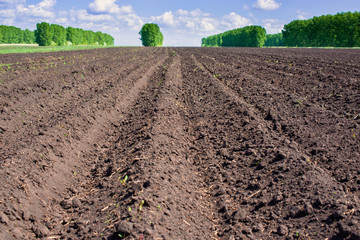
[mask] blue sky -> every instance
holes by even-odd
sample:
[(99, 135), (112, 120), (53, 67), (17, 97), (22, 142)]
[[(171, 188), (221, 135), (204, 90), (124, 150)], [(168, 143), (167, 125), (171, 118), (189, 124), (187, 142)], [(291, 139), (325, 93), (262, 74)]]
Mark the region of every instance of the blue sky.
[(264, 27), (268, 33), (279, 33), (285, 24), (297, 19), (306, 19), (326, 14), (335, 14), (339, 12), (360, 11), (360, 0), (224, 0), (220, 1), (210, 0), (94, 0), (87, 1), (83, 0), (0, 0), (0, 24), (11, 25), (32, 30), (36, 29), (36, 23), (44, 21), (61, 25), (65, 27), (69, 26), (108, 33), (115, 37), (115, 45), (132, 46), (142, 45), (138, 33), (144, 23), (153, 22), (159, 25), (164, 36), (164, 45), (173, 46), (200, 46), (201, 38), (228, 30), (249, 25), (259, 25)]

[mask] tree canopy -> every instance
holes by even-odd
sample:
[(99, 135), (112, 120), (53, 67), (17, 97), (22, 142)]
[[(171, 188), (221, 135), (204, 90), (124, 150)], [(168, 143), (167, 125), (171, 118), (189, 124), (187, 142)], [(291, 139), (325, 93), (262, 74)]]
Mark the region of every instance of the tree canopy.
[(53, 31), (49, 24), (45, 22), (43, 22), (37, 24), (37, 28), (35, 31), (36, 41), (39, 45), (40, 46), (50, 46), (52, 42)]
[(266, 40), (264, 46), (268, 47), (281, 46), (286, 46), (284, 45), (283, 34), (281, 33), (277, 33), (279, 34), (267, 34), (266, 36)]
[(325, 15), (306, 20), (295, 20), (284, 26), (283, 34), (284, 40), (286, 46), (296, 47), (356, 47), (360, 46), (360, 12), (339, 13), (335, 15)]
[(69, 27), (65, 29), (63, 26), (41, 22), (36, 25), (36, 31), (31, 31), (28, 29), (22, 30), (18, 28), (11, 26), (0, 25), (0, 43), (13, 44), (25, 43), (30, 44), (37, 43), (41, 46), (48, 46), (79, 45), (114, 45), (114, 39), (111, 35), (100, 32), (95, 32), (79, 28), (75, 28)]
[(34, 32), (29, 30), (29, 29), (22, 30), (19, 28), (12, 26), (0, 25), (0, 44), (18, 44), (23, 43), (30, 44), (35, 43), (35, 37)]
[(153, 23), (148, 23), (144, 25), (143, 26), (139, 33), (141, 36), (140, 40), (142, 41), (143, 46), (162, 46), (163, 44), (163, 34), (162, 34), (158, 25)]
[(262, 47), (266, 39), (266, 31), (263, 27), (259, 26), (247, 26), (247, 27), (235, 29), (233, 30), (227, 31), (223, 33), (207, 37), (202, 39), (202, 46), (209, 47), (213, 46), (230, 47)]

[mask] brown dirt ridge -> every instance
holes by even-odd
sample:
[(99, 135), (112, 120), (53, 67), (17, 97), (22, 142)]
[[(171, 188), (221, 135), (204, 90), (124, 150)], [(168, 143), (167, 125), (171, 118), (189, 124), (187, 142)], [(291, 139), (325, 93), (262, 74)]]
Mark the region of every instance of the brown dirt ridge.
[(82, 51), (29, 54), (10, 54), (0, 56), (0, 184), (0, 239), (137, 239), (232, 239), (360, 239), (360, 50), (330, 49), (263, 49), (241, 48), (112, 48)]

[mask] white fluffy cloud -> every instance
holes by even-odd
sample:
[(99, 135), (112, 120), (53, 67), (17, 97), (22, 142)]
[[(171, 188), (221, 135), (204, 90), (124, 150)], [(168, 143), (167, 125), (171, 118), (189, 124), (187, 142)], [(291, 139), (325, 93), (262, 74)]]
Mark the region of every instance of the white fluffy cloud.
[(300, 20), (303, 20), (308, 19), (308, 15), (311, 14), (309, 12), (305, 12), (298, 10), (296, 11), (298, 15), (297, 14), (297, 18)]
[(268, 34), (273, 34), (280, 33), (283, 28), (285, 23), (277, 19), (266, 19), (262, 21), (263, 23), (263, 25), (266, 30)]
[(42, 18), (51, 19), (55, 18), (55, 14), (53, 8), (56, 3), (56, 0), (44, 0), (39, 3), (35, 5), (30, 5), (26, 6), (22, 4), (16, 5), (16, 9), (19, 14), (24, 14), (31, 17)]
[(117, 0), (95, 0), (95, 1), (89, 4), (89, 6), (90, 10), (91, 10), (98, 13), (112, 13), (116, 14), (123, 13), (131, 13), (134, 11), (133, 10), (132, 6), (129, 5), (125, 6), (121, 6), (121, 7), (118, 5), (116, 3)]
[(223, 32), (231, 29), (243, 27), (252, 24), (251, 20), (245, 17), (241, 16), (234, 12), (228, 14), (221, 17), (215, 17), (199, 9), (192, 10), (192, 11), (180, 9), (176, 11), (169, 11), (157, 16), (153, 16), (147, 19), (145, 17), (144, 21), (157, 23), (165, 36), (172, 36), (164, 38), (164, 45), (177, 46), (199, 46), (202, 38), (211, 35)]
[(0, 0), (0, 5), (3, 4), (12, 4), (19, 3), (23, 3), (26, 1), (24, 0)]
[(224, 16), (223, 19), (223, 24), (229, 28), (230, 29), (240, 28), (245, 26), (253, 24), (252, 23), (252, 21), (250, 19), (243, 17), (239, 15), (234, 12), (232, 12), (229, 14)]
[(153, 16), (151, 17), (151, 21), (168, 26), (174, 27), (177, 23), (176, 22), (174, 14), (173, 15), (172, 11), (168, 11), (163, 14), (159, 16)]
[(77, 17), (80, 21), (91, 22), (106, 22), (113, 21), (114, 19), (114, 17), (110, 15), (106, 14), (96, 14), (96, 15), (88, 13), (87, 11), (83, 9), (83, 10), (76, 11)]
[(8, 18), (12, 18), (16, 17), (16, 10), (12, 9), (3, 9), (5, 10), (0, 10), (0, 16), (2, 16)]
[(257, 1), (253, 6), (256, 8), (264, 10), (275, 10), (279, 8), (280, 8), (281, 4), (282, 3), (278, 3), (274, 0), (257, 0)]
[(222, 17), (218, 18), (213, 17), (208, 13), (204, 12), (200, 9), (196, 9), (191, 11), (180, 9), (174, 12), (170, 11), (166, 12), (159, 16), (153, 16), (149, 18), (149, 21), (159, 24), (160, 28), (179, 32), (194, 33), (203, 35), (206, 34), (211, 34), (235, 28), (243, 27), (252, 23), (251, 20), (232, 12)]

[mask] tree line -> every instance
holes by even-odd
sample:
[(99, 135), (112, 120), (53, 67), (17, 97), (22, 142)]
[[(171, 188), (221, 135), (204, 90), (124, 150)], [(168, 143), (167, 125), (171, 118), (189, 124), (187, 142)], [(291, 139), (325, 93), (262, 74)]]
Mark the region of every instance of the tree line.
[(277, 46), (300, 47), (360, 47), (360, 12), (348, 12), (344, 13), (339, 13), (335, 15), (325, 15), (306, 20), (295, 20), (285, 25), (281, 33), (275, 34), (266, 34), (266, 30), (258, 26), (250, 26), (229, 31), (219, 34), (207, 37), (202, 39), (202, 46), (209, 47), (219, 46), (220, 47), (260, 47), (264, 46), (268, 47)]
[(41, 46), (46, 46), (55, 45), (59, 46), (68, 45), (114, 45), (114, 39), (111, 35), (100, 32), (95, 32), (88, 30), (84, 30), (80, 28), (75, 28), (69, 27), (65, 29), (64, 27), (59, 25), (46, 23), (47, 22), (37, 23), (37, 28), (35, 31), (36, 42)]
[(207, 47), (221, 46), (222, 47), (260, 47), (264, 45), (266, 38), (266, 31), (263, 27), (259, 26), (247, 26), (245, 27), (232, 30), (222, 33), (204, 38), (202, 40), (202, 46)]
[(35, 36), (34, 32), (27, 29), (23, 30), (19, 28), (12, 26), (10, 26), (0, 25), (0, 44), (34, 44), (35, 42)]
[(76, 45), (114, 45), (114, 39), (111, 35), (103, 33), (99, 31), (95, 32), (88, 30), (84, 30), (80, 28), (73, 28), (71, 27), (65, 28), (59, 25), (44, 22), (36, 24), (37, 27), (35, 31), (31, 31), (27, 29), (24, 30), (11, 26), (0, 25), (0, 43), (7, 44), (18, 44), (23, 43), (32, 44), (36, 43), (42, 46), (53, 46)]
[(264, 44), (265, 47), (283, 46), (285, 46), (284, 43), (283, 34), (281, 33), (277, 33), (279, 34), (267, 34), (266, 36), (266, 40)]
[(360, 47), (360, 12), (347, 12), (345, 13), (339, 13), (335, 15), (325, 15), (306, 20), (296, 20), (284, 26), (284, 30), (282, 31), (284, 42), (286, 46), (297, 47)]

